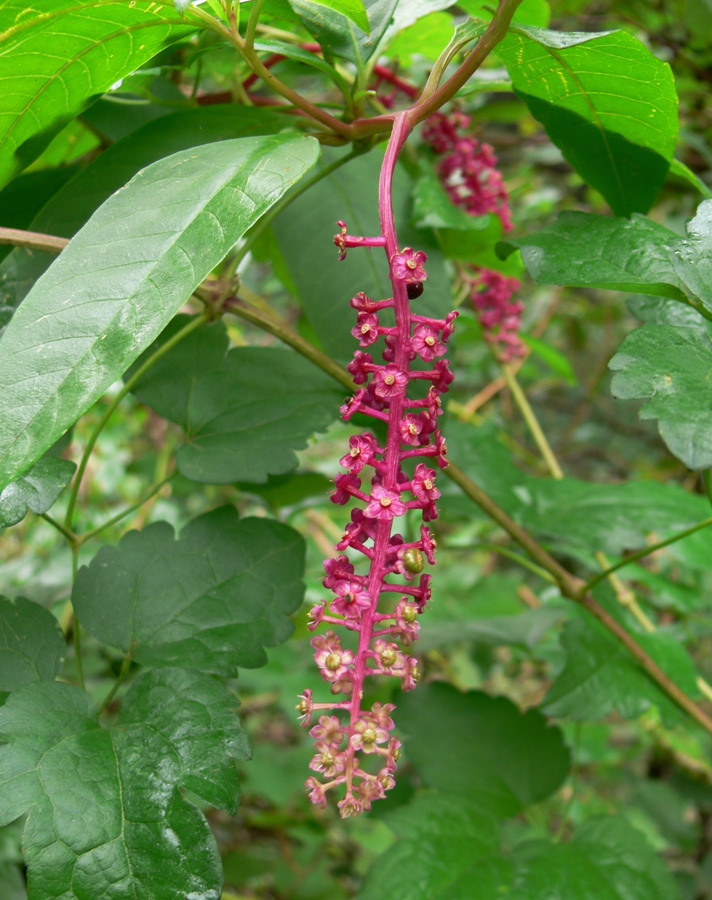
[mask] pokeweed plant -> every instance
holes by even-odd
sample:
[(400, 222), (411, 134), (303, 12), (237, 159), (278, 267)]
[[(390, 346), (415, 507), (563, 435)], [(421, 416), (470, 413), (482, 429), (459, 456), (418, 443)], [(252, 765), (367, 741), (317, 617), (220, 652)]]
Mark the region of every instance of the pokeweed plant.
[[(704, 136), (678, 144), (678, 102), (671, 67), (606, 13), (599, 32), (550, 30), (548, 3), (501, 0), (496, 10), (469, 0), (261, 0), (42, 2), (37, 9), (0, 1), (0, 77), (13, 84), (0, 100), (0, 520), (8, 561), (0, 603), (0, 893), (11, 900), (201, 900), (242, 897), (457, 898), (599, 896), (619, 900), (707, 897), (711, 689), (702, 649), (709, 630), (710, 504), (710, 190), (674, 153), (702, 152)], [(645, 399), (641, 417), (657, 419), (666, 450), (628, 434), (655, 477), (621, 479), (617, 434), (592, 421), (592, 440), (613, 448), (604, 467), (579, 467), (567, 444), (593, 409), (609, 361), (614, 397)], [(618, 353), (593, 312), (585, 324), (606, 352), (555, 452), (547, 435), (562, 424), (548, 409), (537, 417), (518, 378), (556, 400), (590, 365), (591, 350), (572, 323), (580, 300), (566, 288), (582, 288), (615, 314)], [(631, 293), (630, 310), (644, 325), (627, 330), (611, 290)], [(706, 198), (682, 234), (678, 224), (693, 189)], [(292, 728), (294, 695), (317, 752)], [(704, 53), (692, 41), (693, 75), (704, 70)], [(625, 756), (630, 745), (649, 762), (647, 773)], [(318, 579), (311, 564), (315, 549), (328, 556)], [(505, 388), (507, 400), (483, 416), (483, 407)], [(631, 776), (612, 788), (605, 766)], [(437, 538), (440, 576), (430, 587)]]

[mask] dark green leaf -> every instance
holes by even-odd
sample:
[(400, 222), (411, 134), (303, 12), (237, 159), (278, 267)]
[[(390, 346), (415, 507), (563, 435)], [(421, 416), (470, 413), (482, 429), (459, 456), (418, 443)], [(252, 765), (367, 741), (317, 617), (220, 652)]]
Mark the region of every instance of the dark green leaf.
[(41, 455), (110, 386), (163, 329), (193, 291), (251, 225), (316, 161), (319, 146), (313, 138), (284, 135), (214, 143), (169, 157), (143, 170), (100, 208), (54, 264), (36, 284), (11, 321), (0, 343), (0, 487), (4, 487)]
[(343, 14), (311, 0), (290, 0), (290, 4), (308, 30), (320, 44), (326, 54), (345, 59), (354, 63), (360, 71), (376, 50), (396, 8), (398, 0), (363, 0), (371, 30), (367, 32), (353, 23)]
[(430, 622), (427, 628), (422, 631), (418, 646), (423, 652), (449, 644), (464, 641), (473, 641), (479, 644), (494, 646), (507, 645), (517, 645), (531, 650), (554, 625), (563, 618), (562, 613), (553, 609), (542, 608), (524, 611), (517, 615), (493, 616), (489, 618)]
[(705, 201), (699, 206), (696, 216), (687, 224), (687, 236), (683, 238), (642, 216), (634, 215), (631, 220), (590, 215), (576, 212), (564, 212), (549, 226), (524, 238), (499, 245), (503, 253), (519, 247), (529, 274), (539, 283), (567, 285), (577, 287), (597, 287), (658, 296), (689, 303), (697, 308), (712, 311), (712, 201)]
[(173, 5), (141, 0), (127, 3), (122, 0), (84, 1), (70, 5), (64, 0), (46, 0), (35, 9), (18, 0), (7, 0), (0, 12), (0, 81), (13, 85), (11, 90), (3, 91), (0, 103), (0, 186), (34, 161), (57, 134), (85, 108), (123, 76), (136, 69), (167, 45), (194, 30), (182, 23)]
[(22, 598), (11, 600), (0, 596), (0, 691), (12, 691), (37, 681), (52, 681), (58, 676), (64, 662), (66, 646), (63, 634), (54, 615), (38, 604)]
[(574, 371), (569, 361), (564, 354), (555, 347), (545, 341), (526, 335), (522, 335), (522, 340), (532, 351), (534, 355), (539, 357), (542, 361), (546, 363), (552, 371), (559, 375), (570, 385), (576, 385), (578, 382)]
[(39, 515), (48, 511), (71, 480), (77, 467), (73, 462), (46, 455), (21, 477), (7, 485), (0, 493), (0, 528), (7, 528), (20, 522), (26, 515), (29, 510)]
[(117, 547), (103, 547), (88, 567), (81, 567), (74, 587), (73, 602), (82, 625), (98, 639), (131, 655), (142, 664), (160, 667), (177, 665), (232, 676), (238, 666), (256, 667), (266, 664), (265, 648), (285, 641), (293, 629), (288, 617), (303, 600), (304, 541), (295, 530), (270, 520), (251, 518), (240, 520), (233, 507), (223, 507), (191, 521), (176, 541), (172, 526), (162, 522), (124, 536)]
[(460, 693), (445, 683), (433, 683), (418, 690), (417, 695), (406, 694), (398, 701), (398, 722), (404, 736), (408, 755), (425, 784), (476, 802), (479, 809), (487, 809), (499, 815), (510, 815), (549, 796), (562, 784), (568, 772), (569, 756), (560, 731), (547, 726), (545, 718), (535, 709), (523, 714), (506, 698), (494, 698), (479, 692)]
[(631, 332), (608, 365), (616, 373), (611, 384), (612, 395), (621, 399), (647, 399), (639, 415), (644, 419), (657, 419), (660, 434), (671, 452), (692, 470), (712, 467), (712, 386), (708, 378), (712, 365), (712, 345), (706, 330), (665, 325), (649, 325)]
[(388, 816), (388, 825), (400, 836), (400, 840), (379, 857), (370, 869), (357, 900), (414, 900), (420, 898), (431, 900), (490, 900), (504, 894), (503, 890), (511, 879), (511, 865), (499, 852), (499, 824), (475, 804), (466, 804), (454, 797), (433, 794), (422, 796)]
[[(229, 105), (186, 110), (162, 116), (160, 120), (150, 121), (110, 147), (81, 171), (40, 210), (29, 226), (30, 230), (70, 238), (83, 226), (98, 207), (146, 166), (179, 151), (206, 144), (235, 138), (279, 133), (285, 126), (285, 116), (262, 108)], [(56, 258), (53, 254), (16, 248), (0, 268), (0, 288), (5, 305), (17, 307), (34, 283)], [(123, 107), (115, 102), (112, 107)], [(15, 181), (6, 190), (11, 191)]]
[(553, 844), (541, 841), (521, 845), (515, 849), (514, 856), (517, 873), (512, 894), (518, 900), (620, 900), (679, 900), (680, 893), (673, 878), (644, 836), (623, 817), (595, 817), (583, 823), (570, 843)]
[[(216, 801), (226, 800), (226, 809), (234, 809), (236, 783), (231, 758), (243, 757), (244, 739), (234, 712), (236, 700), (220, 683), (206, 676), (172, 670), (162, 679), (151, 672), (139, 678), (129, 694), (117, 725), (111, 731), (101, 728), (87, 695), (68, 684), (32, 685), (13, 694), (0, 712), (0, 734), (7, 745), (0, 749), (0, 822), (6, 823), (29, 811), (23, 842), (31, 896), (69, 900), (109, 900), (127, 896), (135, 900), (185, 900), (190, 897), (219, 900), (223, 878), (217, 848), (203, 814), (184, 800), (178, 787), (189, 783)], [(189, 692), (171, 700), (171, 682)], [(179, 704), (186, 706), (177, 722), (169, 721)], [(200, 761), (201, 754), (213, 764), (209, 771)]]
[(299, 472), (275, 476), (270, 476), (264, 484), (241, 483), (236, 486), (245, 492), (254, 494), (262, 498), (274, 509), (281, 509), (294, 506), (312, 498), (324, 498), (333, 488), (333, 483), (322, 474), (315, 472)]
[[(355, 324), (355, 313), (348, 308), (349, 300), (360, 290), (377, 300), (392, 296), (385, 255), (380, 249), (350, 251), (344, 262), (339, 262), (333, 242), (337, 220), (345, 220), (352, 235), (379, 235), (378, 192), (379, 161), (370, 156), (354, 159), (315, 185), (305, 196), (296, 199), (274, 222), (276, 238), (298, 291), (302, 306), (319, 339), (328, 353), (344, 361), (350, 359), (357, 345), (350, 333)], [(428, 279), (423, 294), (413, 309), (419, 314), (444, 317), (451, 308), (451, 291), (443, 258), (430, 234), (409, 228), (412, 183), (403, 169), (397, 168), (394, 177), (394, 202), (396, 221), (404, 224), (398, 228), (400, 244), (426, 251)], [(325, 153), (325, 163), (333, 162), (334, 155)]]
[[(545, 698), (543, 709), (550, 715), (584, 721), (602, 719), (615, 710), (624, 718), (636, 718), (652, 706), (658, 707), (666, 720), (674, 724), (679, 720), (679, 711), (638, 664), (627, 649), (589, 615), (582, 613), (582, 618), (568, 622), (562, 631), (561, 643), (567, 654), (567, 663)], [(694, 696), (697, 692), (695, 669), (683, 646), (671, 637), (659, 633), (634, 635), (636, 640), (672, 680), (685, 692)]]
[[(335, 388), (332, 380), (299, 354), (280, 349), (247, 347), (228, 350), (229, 342), (224, 324), (218, 323), (192, 334), (165, 355), (137, 384), (133, 393), (161, 415), (181, 425), (186, 433), (186, 442), (177, 452), (178, 469), (188, 478), (206, 483), (265, 482), (269, 474), (282, 474), (296, 467), (297, 459), (293, 451), (304, 447), (313, 432), (325, 429), (336, 417), (343, 392)], [(180, 316), (164, 334), (158, 345), (189, 319)]]
[(577, 172), (593, 187), (600, 191), (618, 216), (649, 210), (665, 180), (676, 144), (678, 127), (676, 90), (670, 66), (658, 59), (634, 36), (623, 31), (596, 33), (558, 33), (531, 27), (515, 26), (496, 50), (508, 67), (515, 91), (545, 128), (549, 136)]
[(255, 49), (262, 51), (277, 54), (293, 60), (301, 62), (320, 71), (333, 81), (345, 96), (350, 93), (350, 87), (336, 69), (319, 56), (292, 44), (280, 41), (263, 39), (255, 42)]

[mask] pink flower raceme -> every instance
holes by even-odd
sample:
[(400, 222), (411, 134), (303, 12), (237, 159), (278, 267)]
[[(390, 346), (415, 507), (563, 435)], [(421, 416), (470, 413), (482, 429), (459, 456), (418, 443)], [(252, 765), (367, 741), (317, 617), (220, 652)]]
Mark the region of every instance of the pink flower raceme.
[[(505, 233), (513, 229), (507, 191), (497, 167), (497, 159), (491, 147), (464, 134), (470, 123), (469, 117), (456, 111), (448, 116), (438, 112), (429, 119), (423, 131), (424, 139), (441, 159), (437, 165), (437, 171), (453, 204), (474, 217), (491, 213), (497, 215)], [(524, 355), (524, 346), (519, 336), (520, 321), (523, 310), (522, 304), (511, 300), (512, 295), (521, 287), (520, 281), (505, 276), (496, 271), (469, 265), (470, 298), (487, 340), (498, 358), (505, 363)], [(428, 358), (413, 344), (423, 359)]]
[[(305, 783), (312, 803), (324, 807), (328, 791), (343, 785), (345, 795), (338, 805), (342, 817), (360, 814), (392, 788), (401, 745), (392, 735), (394, 705), (374, 703), (370, 711), (362, 707), (366, 678), (388, 674), (399, 679), (403, 690), (413, 690), (419, 679), (418, 661), (404, 651), (418, 638), (418, 619), (431, 598), (430, 575), (421, 574), (425, 563), (434, 564), (435, 543), (426, 525), (421, 526), (419, 540), (406, 543), (393, 524), (410, 511), (419, 511), (426, 522), (437, 516), (436, 471), (424, 463), (431, 456), (444, 468), (447, 464), (445, 443), (437, 428), (441, 394), (452, 380), (444, 354), (453, 329), (454, 313), (442, 320), (411, 314), (412, 289), (426, 282), (425, 253), (408, 248), (399, 249), (393, 228), (390, 189), (393, 166), (410, 127), (402, 115), (397, 113), (382, 176), (380, 202), (383, 235), (375, 238), (352, 238), (342, 222), (335, 242), (341, 256), (354, 247), (384, 247), (389, 264), (394, 297), (375, 302), (361, 293), (350, 301), (358, 316), (353, 334), (362, 346), (373, 346), (383, 337), (385, 365), (374, 363), (372, 356), (358, 349), (349, 370), (361, 388), (340, 410), (346, 422), (357, 412), (387, 423), (385, 448), (368, 431), (351, 437), (348, 451), (339, 462), (347, 471), (337, 477), (332, 500), (339, 505), (357, 501), (341, 541), (335, 546), (341, 555), (325, 562), (324, 587), (332, 593), (331, 599), (317, 604), (310, 613), (310, 631), (326, 623), (332, 629), (340, 626), (359, 635), (356, 650), (345, 649), (333, 629), (311, 639), (317, 665), (332, 693), (345, 695), (341, 702), (315, 703), (310, 692), (302, 694), (298, 708), (305, 726), (310, 727), (313, 711), (323, 712), (310, 732), (317, 744), (310, 768), (324, 780), (311, 776)], [(378, 322), (376, 311), (393, 307), (397, 326), (385, 330)], [(425, 399), (411, 399), (408, 395), (412, 382), (432, 382)], [(364, 560), (364, 575), (359, 573), (345, 550)], [(415, 358), (433, 367), (409, 369)], [(370, 472), (370, 490), (364, 489)]]

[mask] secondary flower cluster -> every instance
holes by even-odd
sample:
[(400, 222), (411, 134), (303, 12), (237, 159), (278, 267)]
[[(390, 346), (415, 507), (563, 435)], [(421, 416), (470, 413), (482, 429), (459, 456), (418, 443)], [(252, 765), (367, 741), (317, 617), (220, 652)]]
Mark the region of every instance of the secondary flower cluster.
[[(423, 138), (441, 158), (438, 163), (437, 171), (452, 203), (474, 217), (492, 213), (499, 218), (505, 233), (513, 229), (507, 191), (497, 167), (497, 159), (490, 145), (480, 142), (464, 133), (470, 123), (469, 117), (460, 112), (453, 112), (448, 116), (438, 112), (429, 119), (423, 131)], [(520, 321), (523, 310), (522, 304), (512, 300), (512, 296), (522, 285), (516, 278), (509, 278), (494, 270), (469, 266), (470, 297), (486, 338), (501, 361), (508, 362), (524, 354), (524, 347), (519, 336)]]
[[(445, 354), (457, 312), (440, 319), (410, 313), (410, 300), (419, 297), (426, 279), (425, 254), (406, 248), (389, 256), (393, 297), (376, 301), (359, 292), (349, 304), (356, 312), (356, 324), (352, 332), (360, 347), (348, 368), (359, 388), (340, 410), (345, 422), (358, 413), (387, 424), (385, 446), (368, 430), (352, 436), (331, 498), (336, 505), (356, 501), (342, 538), (335, 548), (340, 555), (325, 562), (324, 586), (332, 596), (310, 610), (310, 630), (326, 624), (329, 630), (312, 638), (315, 661), (332, 694), (346, 698), (340, 701), (315, 702), (310, 691), (305, 691), (297, 708), (316, 743), (311, 769), (321, 777), (311, 776), (306, 784), (312, 803), (325, 807), (327, 791), (343, 784), (346, 795), (338, 804), (342, 817), (358, 815), (392, 788), (401, 745), (393, 735), (392, 704), (374, 703), (369, 710), (362, 707), (366, 678), (381, 675), (397, 676), (405, 692), (414, 689), (419, 679), (418, 661), (405, 651), (418, 638), (419, 618), (431, 598), (430, 575), (422, 573), (426, 563), (435, 564), (435, 542), (427, 525), (421, 524), (419, 539), (408, 541), (394, 529), (395, 521), (411, 510), (419, 510), (425, 523), (437, 518), (436, 470), (430, 464), (446, 467), (446, 446), (437, 425), (442, 412), (440, 396), (453, 380)], [(386, 247), (385, 237), (364, 238), (349, 236), (345, 223), (341, 222), (335, 240), (341, 260), (354, 247)], [(358, 641), (355, 651), (344, 647), (335, 627), (357, 633)], [(382, 364), (368, 353), (382, 340)], [(358, 574), (353, 561), (364, 558), (366, 574)], [(396, 325), (383, 324), (386, 310)], [(410, 393), (411, 384), (424, 386)]]

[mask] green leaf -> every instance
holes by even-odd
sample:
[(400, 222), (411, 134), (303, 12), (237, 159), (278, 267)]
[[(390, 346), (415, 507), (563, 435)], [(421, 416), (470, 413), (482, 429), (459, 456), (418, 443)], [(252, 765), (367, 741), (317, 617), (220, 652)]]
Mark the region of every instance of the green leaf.
[(514, 858), (518, 873), (511, 894), (519, 900), (590, 900), (679, 900), (680, 892), (675, 880), (643, 835), (624, 817), (595, 817), (586, 821), (579, 827), (573, 840), (568, 843), (531, 842), (515, 848)]
[(433, 683), (418, 690), (417, 696), (406, 694), (398, 701), (398, 718), (409, 758), (427, 786), (437, 788), (477, 803), (478, 808), (489, 810), (499, 815), (513, 815), (530, 804), (540, 802), (559, 788), (568, 774), (569, 756), (559, 729), (548, 727), (545, 718), (535, 709), (523, 715), (512, 702), (504, 698), (494, 698), (479, 692), (461, 693), (446, 683)]
[[(512, 20), (513, 24), (530, 25), (539, 28), (548, 28), (551, 13), (549, 3), (544, 0), (524, 0), (516, 9)], [(489, 21), (492, 17), (492, 9), (497, 8), (493, 5), (481, 2), (481, 0), (458, 0), (458, 7), (462, 8), (468, 15)]]
[(374, 54), (397, 6), (399, 0), (364, 0), (363, 4), (370, 27), (368, 31), (354, 24), (346, 15), (336, 11), (338, 0), (333, 0), (333, 8), (327, 8), (331, 5), (313, 0), (289, 0), (291, 6), (307, 29), (319, 43), (326, 54), (335, 56), (353, 62), (361, 72), (370, 57)]
[(38, 604), (22, 598), (11, 600), (0, 596), (0, 691), (12, 691), (37, 681), (52, 681), (58, 676), (64, 662), (66, 650), (65, 639), (54, 615)]
[(708, 380), (712, 365), (712, 346), (707, 330), (666, 325), (647, 325), (630, 333), (608, 365), (615, 373), (611, 386), (613, 396), (620, 399), (647, 399), (640, 412), (641, 419), (657, 419), (660, 434), (670, 451), (690, 469), (697, 470), (712, 467), (712, 386)]
[[(350, 251), (345, 261), (339, 262), (333, 243), (337, 220), (346, 220), (351, 235), (380, 235), (378, 212), (378, 180), (380, 160), (371, 156), (358, 157), (322, 180), (305, 195), (296, 199), (273, 223), (278, 244), (298, 291), (301, 304), (320, 341), (331, 356), (344, 361), (349, 360), (357, 346), (351, 334), (357, 318), (347, 303), (357, 292), (363, 291), (376, 300), (392, 296), (385, 255), (381, 249)], [(400, 166), (394, 174), (394, 204), (396, 221), (404, 224), (398, 228), (401, 245), (426, 251), (428, 277), (423, 296), (417, 300), (417, 314), (444, 317), (451, 308), (451, 289), (443, 258), (430, 234), (409, 227), (412, 184), (406, 172)], [(335, 156), (324, 152), (324, 162), (331, 163)]]
[(252, 224), (316, 162), (319, 146), (313, 138), (281, 135), (213, 143), (166, 158), (141, 171), (128, 185), (110, 198), (96, 213), (26, 297), (0, 341), (0, 488), (5, 486), (42, 454), (82, 413), (91, 406), (157, 336), (194, 290)]
[(465, 641), (473, 641), (478, 644), (492, 646), (515, 645), (531, 650), (557, 622), (564, 618), (561, 612), (554, 609), (543, 608), (524, 611), (516, 615), (493, 616), (489, 618), (430, 622), (427, 628), (422, 631), (418, 646), (419, 651), (424, 652), (450, 644)]
[(293, 629), (287, 616), (298, 608), (303, 598), (304, 541), (295, 530), (270, 520), (251, 518), (240, 520), (234, 507), (223, 507), (190, 521), (176, 541), (172, 527), (163, 521), (138, 532), (128, 532), (117, 547), (103, 547), (89, 565), (81, 568), (74, 586), (73, 603), (82, 626), (99, 640), (124, 651), (143, 664), (159, 667), (177, 665), (218, 674), (234, 675), (237, 666), (256, 667), (266, 664), (265, 648), (285, 641)]
[(528, 335), (522, 335), (523, 342), (532, 350), (533, 354), (537, 356), (555, 373), (560, 376), (569, 384), (574, 386), (579, 384), (571, 364), (564, 354), (555, 347), (546, 342)]
[(419, 796), (406, 806), (388, 815), (388, 825), (400, 836), (400, 840), (377, 859), (367, 875), (357, 900), (414, 900), (418, 898), (437, 900), (490, 900), (505, 893), (500, 889), (511, 881), (512, 867), (499, 852), (499, 823), (475, 804), (464, 804), (461, 799), (437, 794)]
[(102, 729), (85, 693), (67, 684), (35, 684), (14, 693), (0, 711), (0, 734), (7, 744), (0, 749), (0, 822), (7, 823), (28, 812), (23, 842), (31, 896), (67, 900), (109, 900), (129, 896), (134, 900), (184, 900), (189, 896), (219, 900), (223, 880), (216, 843), (201, 812), (184, 800), (178, 787), (190, 784), (231, 811), (236, 805), (233, 758), (244, 758), (244, 738), (234, 711), (238, 701), (220, 683), (205, 675), (172, 670), (140, 676), (127, 696), (122, 714), (113, 730)]
[(700, 177), (689, 168), (686, 164), (679, 160), (673, 159), (670, 166), (670, 174), (678, 177), (684, 180), (700, 192), (705, 199), (712, 199), (712, 192), (708, 186), (702, 181)]
[(567, 285), (575, 287), (598, 287), (657, 296), (689, 303), (698, 309), (712, 311), (712, 201), (704, 201), (699, 207), (696, 215), (687, 225), (687, 236), (682, 237), (643, 216), (633, 215), (631, 220), (590, 215), (576, 212), (564, 212), (550, 225), (521, 239), (500, 244), (499, 249), (504, 256), (515, 248), (520, 249), (527, 271), (538, 283)]
[[(238, 481), (265, 482), (268, 475), (282, 474), (296, 467), (298, 462), (293, 450), (305, 448), (308, 438), (316, 431), (324, 430), (336, 417), (343, 392), (335, 388), (332, 380), (299, 354), (276, 348), (241, 347), (228, 351), (229, 341), (224, 324), (218, 323), (193, 333), (170, 351), (138, 382), (133, 393), (160, 415), (182, 425), (187, 441), (177, 452), (176, 460), (180, 473), (193, 480), (216, 485)], [(190, 319), (180, 315), (146, 354), (159, 346)]]
[(543, 124), (550, 138), (584, 180), (601, 193), (616, 214), (624, 216), (649, 210), (665, 180), (675, 149), (678, 131), (677, 96), (670, 66), (658, 59), (634, 36), (622, 31), (595, 33), (561, 33), (516, 25), (497, 48), (497, 53), (507, 65), (516, 94), (526, 103), (534, 117)]
[(38, 515), (45, 513), (52, 507), (64, 489), (70, 482), (77, 467), (73, 462), (50, 456), (46, 456), (39, 460), (21, 477), (7, 485), (0, 493), (0, 528), (6, 528), (21, 522), (30, 510)]
[[(255, 49), (273, 54), (278, 54), (285, 57), (305, 64), (320, 71), (332, 80), (345, 96), (350, 94), (350, 88), (348, 84), (336, 69), (319, 56), (292, 44), (281, 41), (262, 39), (254, 42)], [(334, 4), (340, 0), (332, 0)]]
[[(369, 20), (363, 0), (310, 0), (311, 4), (329, 9), (347, 19), (354, 24), (368, 36), (370, 33), (370, 25)], [(298, 3), (293, 3), (295, 10), (299, 11)]]
[[(542, 708), (549, 715), (577, 720), (600, 720), (615, 711), (624, 718), (636, 718), (653, 706), (658, 707), (666, 722), (673, 724), (679, 722), (680, 712), (638, 664), (627, 649), (587, 613), (582, 613), (581, 618), (567, 622), (561, 635), (561, 644), (567, 655), (566, 665), (549, 690)], [(694, 696), (697, 692), (695, 669), (683, 646), (672, 637), (659, 633), (652, 634), (635, 634), (635, 639), (660, 667), (683, 691)]]
[[(148, 123), (112, 145), (78, 173), (67, 186), (57, 192), (32, 220), (22, 226), (34, 231), (71, 238), (103, 203), (146, 166), (181, 150), (228, 139), (277, 133), (285, 128), (285, 118), (282, 114), (262, 108), (229, 105), (186, 110), (169, 114)], [(16, 307), (25, 297), (36, 280), (57, 259), (54, 254), (16, 248), (0, 267), (0, 288), (6, 305)], [(24, 176), (8, 186), (8, 190), (31, 176)], [(125, 106), (113, 103), (113, 107), (123, 110)]]
[(0, 12), (0, 80), (13, 88), (3, 91), (0, 103), (0, 185), (4, 185), (17, 173), (29, 165), (64, 127), (119, 79), (138, 68), (166, 46), (195, 29), (182, 23), (173, 5), (143, 0), (127, 3), (122, 0), (102, 0), (69, 4), (64, 0), (45, 0), (35, 9), (18, 0), (6, 0)]

